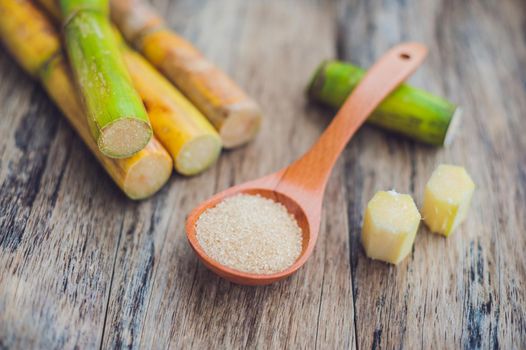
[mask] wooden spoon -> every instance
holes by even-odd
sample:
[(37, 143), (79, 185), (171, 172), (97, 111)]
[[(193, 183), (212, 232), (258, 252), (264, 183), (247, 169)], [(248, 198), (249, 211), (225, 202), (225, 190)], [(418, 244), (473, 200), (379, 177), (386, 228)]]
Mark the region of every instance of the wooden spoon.
[[(191, 246), (206, 266), (220, 276), (236, 283), (248, 285), (264, 285), (280, 280), (292, 274), (304, 264), (312, 252), (318, 235), (324, 191), (331, 171), (338, 157), (352, 136), (385, 97), (409, 76), (423, 62), (428, 50), (422, 45), (415, 43), (403, 43), (389, 50), (368, 72), (343, 105), (333, 120), (314, 146), (300, 158), (289, 166), (273, 174), (232, 187), (215, 195), (195, 208), (188, 216), (186, 227), (187, 236)], [(303, 233), (302, 252), (293, 265), (283, 271), (267, 275), (242, 272), (222, 265), (208, 256), (201, 247), (196, 237), (195, 224), (200, 215), (207, 209), (215, 206), (225, 198), (239, 193), (258, 194), (283, 204), (296, 219)]]

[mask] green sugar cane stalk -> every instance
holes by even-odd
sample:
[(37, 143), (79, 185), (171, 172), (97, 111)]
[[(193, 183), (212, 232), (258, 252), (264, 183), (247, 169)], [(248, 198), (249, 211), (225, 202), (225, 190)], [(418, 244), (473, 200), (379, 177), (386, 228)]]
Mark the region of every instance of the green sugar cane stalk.
[(107, 0), (62, 0), (60, 5), (64, 27), (65, 44), (72, 69), (84, 103), (91, 132), (101, 152), (110, 157), (117, 158), (129, 157), (144, 148), (152, 136), (152, 132), (148, 117), (141, 99), (133, 87), (129, 74), (126, 68), (108, 18), (108, 11), (109, 5)]
[[(382, 128), (401, 134), (415, 140), (440, 147), (446, 145), (451, 141), (455, 127), (459, 119), (461, 111), (459, 107), (444, 99), (433, 95), (425, 91), (410, 86), (403, 83), (380, 104), (367, 121)], [(310, 99), (336, 108), (340, 107), (365, 74), (365, 70), (350, 64), (338, 61), (326, 61), (319, 66), (310, 82), (307, 92)]]

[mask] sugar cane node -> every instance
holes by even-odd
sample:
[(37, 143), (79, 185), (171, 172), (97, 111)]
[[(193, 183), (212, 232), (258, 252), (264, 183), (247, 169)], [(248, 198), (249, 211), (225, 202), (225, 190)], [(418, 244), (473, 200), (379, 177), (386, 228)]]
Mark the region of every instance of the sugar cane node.
[(16, 59), (25, 71), (34, 77), (37, 76), (41, 68), (55, 55), (60, 51), (60, 42), (58, 37), (55, 32), (54, 28), (40, 12), (28, 1), (0, 0), (0, 31), (2, 35), (2, 42), (5, 47)]

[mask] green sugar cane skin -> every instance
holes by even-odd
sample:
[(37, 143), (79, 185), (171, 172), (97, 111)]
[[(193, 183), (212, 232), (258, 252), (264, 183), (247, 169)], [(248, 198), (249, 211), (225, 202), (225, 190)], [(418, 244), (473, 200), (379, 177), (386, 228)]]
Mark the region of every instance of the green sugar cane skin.
[[(442, 98), (433, 95), (423, 90), (415, 88), (406, 84), (402, 84), (382, 102), (368, 119), (367, 122), (388, 130), (392, 131), (421, 142), (437, 146), (445, 146), (451, 141), (462, 110), (454, 104)], [(309, 84), (307, 92), (310, 99), (338, 109), (364, 76), (366, 70), (345, 62), (337, 61), (325, 61), (317, 69)]]

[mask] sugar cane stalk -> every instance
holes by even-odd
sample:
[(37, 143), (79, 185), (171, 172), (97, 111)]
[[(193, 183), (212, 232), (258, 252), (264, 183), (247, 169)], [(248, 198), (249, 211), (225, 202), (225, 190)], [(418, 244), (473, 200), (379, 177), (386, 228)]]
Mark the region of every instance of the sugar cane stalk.
[(105, 156), (100, 152), (91, 135), (75, 86), (66, 66), (60, 50), (60, 44), (54, 28), (47, 18), (27, 0), (0, 0), (0, 38), (5, 47), (10, 51), (12, 55), (27, 72), (41, 81), (45, 89), (65, 115), (68, 120), (104, 168), (126, 195), (133, 199), (140, 199), (148, 197), (160, 189), (170, 176), (172, 167), (172, 162), (170, 156), (157, 140), (152, 139), (145, 148), (130, 158), (120, 159), (112, 159)]
[(261, 113), (257, 104), (246, 95), (229, 77), (205, 59), (201, 53), (187, 41), (172, 31), (166, 28), (164, 21), (154, 10), (141, 0), (111, 0), (111, 14), (112, 18), (127, 40), (133, 44), (151, 63), (161, 71), (182, 91), (209, 120), (219, 132), (225, 148), (232, 148), (248, 142), (255, 136), (259, 128), (261, 120)]
[(30, 1), (0, 0), (0, 30), (2, 37), (2, 41), (7, 50), (15, 57), (24, 70), (32, 76), (36, 76), (41, 68), (60, 50), (60, 43), (52, 25), (46, 19), (33, 5)]
[[(383, 101), (369, 118), (367, 122), (428, 144), (441, 146), (446, 145), (452, 140), (453, 133), (459, 120), (460, 108), (444, 99), (435, 96), (425, 91), (410, 86), (404, 83)], [(311, 99), (336, 108), (340, 106), (351, 92), (358, 84), (365, 73), (363, 69), (347, 63), (336, 61), (328, 61), (322, 63), (316, 71), (308, 88), (308, 94)]]
[(108, 156), (116, 158), (129, 157), (143, 148), (151, 138), (152, 132), (146, 111), (139, 96), (133, 87), (116, 42), (108, 18), (108, 0), (61, 0), (60, 5), (64, 29), (65, 43), (69, 59), (82, 97), (87, 110), (88, 120), (92, 133), (101, 151)]

